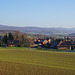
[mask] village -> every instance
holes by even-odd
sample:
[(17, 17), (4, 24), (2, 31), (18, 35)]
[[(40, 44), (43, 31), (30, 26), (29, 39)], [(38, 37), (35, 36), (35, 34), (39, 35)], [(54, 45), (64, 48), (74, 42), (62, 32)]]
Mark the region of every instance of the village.
[(62, 38), (60, 38), (53, 40), (53, 38), (41, 39), (36, 38), (34, 44), (35, 42), (36, 47), (40, 48), (44, 48), (49, 49), (47, 48), (52, 49), (56, 49), (61, 50), (66, 49), (64, 50), (70, 49), (71, 50), (75, 49), (75, 42), (70, 39), (72, 38), (66, 37)]
[(71, 49), (69, 50), (74, 50), (75, 48), (75, 41), (71, 41), (73, 40), (69, 37), (65, 37), (61, 38), (60, 37), (56, 39), (52, 38), (54, 37), (40, 38), (36, 37), (30, 38), (26, 38), (26, 35), (22, 35), (22, 37), (20, 33), (19, 35), (19, 39), (18, 37), (18, 33), (16, 33), (15, 37), (17, 35), (16, 39), (15, 40), (12, 34), (13, 33), (9, 33), (8, 37), (6, 34), (3, 38), (3, 36), (0, 36), (0, 46), (3, 47), (27, 47), (39, 49), (53, 49), (64, 50)]

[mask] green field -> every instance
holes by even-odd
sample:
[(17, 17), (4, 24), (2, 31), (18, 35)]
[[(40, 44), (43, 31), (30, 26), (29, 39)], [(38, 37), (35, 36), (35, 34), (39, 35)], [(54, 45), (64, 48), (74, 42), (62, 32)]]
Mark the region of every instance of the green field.
[(75, 75), (75, 53), (63, 52), (51, 51), (39, 50), (24, 48), (0, 48), (0, 75)]

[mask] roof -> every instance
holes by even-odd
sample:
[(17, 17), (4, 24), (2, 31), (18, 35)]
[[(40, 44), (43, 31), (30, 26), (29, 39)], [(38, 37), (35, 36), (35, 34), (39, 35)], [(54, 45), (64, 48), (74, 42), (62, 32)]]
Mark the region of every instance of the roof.
[(75, 45), (75, 44), (74, 44), (70, 41), (64, 41), (62, 42), (61, 42), (57, 45), (60, 46), (71, 46)]

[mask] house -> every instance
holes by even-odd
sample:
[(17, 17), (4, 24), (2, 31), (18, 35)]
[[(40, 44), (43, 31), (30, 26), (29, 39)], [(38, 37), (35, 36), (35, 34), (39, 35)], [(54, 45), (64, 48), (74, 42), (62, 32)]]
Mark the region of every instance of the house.
[(73, 45), (72, 48), (75, 49), (75, 41), (73, 41), (72, 44)]
[(43, 39), (37, 39), (37, 40), (33, 42), (36, 44), (38, 44), (43, 42), (45, 40)]
[(8, 40), (8, 46), (19, 46), (19, 40)]
[(50, 39), (49, 41), (45, 39), (38, 39), (35, 41), (34, 42), (37, 47), (41, 47), (47, 45), (48, 42), (50, 42)]
[(38, 39), (38, 44), (42, 44), (45, 45), (49, 42), (45, 39)]
[(72, 41), (68, 40), (64, 40), (66, 41), (61, 42), (57, 45), (58, 49), (73, 49), (75, 46), (74, 42), (73, 44)]
[(61, 40), (62, 42), (62, 39), (61, 39), (56, 39), (51, 46), (51, 48), (57, 48), (57, 47)]
[(46, 39), (50, 45), (51, 41), (52, 43), (52, 38), (51, 37)]
[(49, 42), (47, 40), (43, 40), (42, 43), (44, 45), (45, 45)]
[(32, 38), (34, 39), (34, 43), (39, 39), (36, 37)]
[(68, 40), (71, 41), (71, 38), (69, 37), (64, 37), (64, 40)]

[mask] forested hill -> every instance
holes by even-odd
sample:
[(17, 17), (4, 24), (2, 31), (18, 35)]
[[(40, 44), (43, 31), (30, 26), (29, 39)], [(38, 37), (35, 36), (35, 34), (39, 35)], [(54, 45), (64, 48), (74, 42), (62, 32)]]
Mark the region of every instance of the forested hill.
[(70, 34), (71, 33), (75, 33), (75, 28), (63, 28), (57, 27), (53, 28), (55, 27), (51, 28), (47, 28), (37, 27), (18, 27), (12, 26), (0, 25), (0, 30), (16, 30), (27, 33), (36, 33), (47, 34), (60, 33), (64, 34), (65, 33)]

